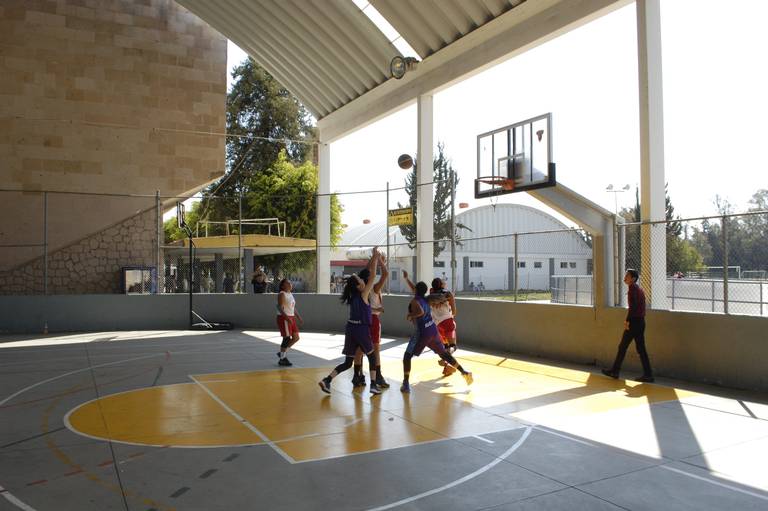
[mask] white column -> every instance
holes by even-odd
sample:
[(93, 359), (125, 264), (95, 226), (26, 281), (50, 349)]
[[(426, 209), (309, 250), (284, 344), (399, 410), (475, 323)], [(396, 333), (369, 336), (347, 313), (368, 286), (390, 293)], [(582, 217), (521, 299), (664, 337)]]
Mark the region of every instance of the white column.
[[(637, 20), (639, 97), (640, 149), (640, 164), (641, 168), (640, 197), (641, 217), (642, 221), (657, 221), (665, 219), (665, 188), (662, 63), (660, 0), (636, 0)], [(651, 226), (644, 226), (641, 230), (641, 283), (652, 308), (666, 308), (666, 231), (664, 223)]]
[[(433, 277), (433, 246), (431, 242), (434, 237), (433, 223), (434, 219), (433, 209), (434, 185), (424, 183), (432, 183), (434, 174), (433, 169), (433, 95), (420, 95), (417, 100), (418, 114), (417, 183), (417, 247), (416, 251), (417, 263), (416, 278), (429, 284)], [(423, 244), (422, 241), (430, 241)]]
[(317, 251), (317, 281), (316, 285), (317, 293), (330, 293), (330, 264), (331, 218), (330, 209), (331, 197), (327, 195), (330, 191), (330, 145), (319, 141), (318, 146), (319, 156), (318, 177), (317, 220), (316, 229)]

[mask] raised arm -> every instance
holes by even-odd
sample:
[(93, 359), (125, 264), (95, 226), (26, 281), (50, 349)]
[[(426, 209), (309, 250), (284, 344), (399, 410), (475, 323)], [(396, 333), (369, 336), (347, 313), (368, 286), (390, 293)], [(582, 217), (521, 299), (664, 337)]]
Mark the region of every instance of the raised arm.
[(415, 292), (415, 286), (410, 280), (408, 277), (408, 272), (404, 270), (403, 271), (403, 277), (412, 292)]
[(365, 303), (369, 303), (368, 298), (370, 292), (374, 284), (374, 278), (375, 276), (379, 258), (378, 247), (374, 247), (372, 251), (372, 256), (368, 263), (367, 268), (369, 271), (368, 283), (363, 282), (358, 276), (358, 288), (361, 292), (361, 296)]
[(385, 262), (382, 254), (379, 254), (379, 263), (381, 270), (381, 275), (379, 279), (373, 287), (373, 291), (378, 294), (381, 290), (386, 282), (389, 274), (388, 269)]

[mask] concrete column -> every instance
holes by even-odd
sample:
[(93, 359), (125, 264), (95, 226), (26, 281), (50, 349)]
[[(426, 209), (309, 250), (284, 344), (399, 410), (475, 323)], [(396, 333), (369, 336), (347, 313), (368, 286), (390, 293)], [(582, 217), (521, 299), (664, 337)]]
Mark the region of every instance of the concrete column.
[[(665, 219), (665, 193), (662, 62), (660, 0), (636, 0), (637, 20), (639, 97), (641, 189), (640, 207), (642, 221), (659, 221)], [(666, 231), (664, 223), (651, 226), (643, 226), (641, 230), (641, 284), (645, 290), (652, 309), (666, 308)]]
[(507, 268), (508, 275), (508, 279), (507, 290), (511, 290), (515, 289), (515, 283), (514, 279), (515, 277), (515, 257), (508, 257), (508, 270)]
[(224, 268), (223, 255), (220, 253), (215, 253), (215, 269), (213, 278), (214, 280), (214, 291), (217, 293), (223, 293), (223, 288)]
[(330, 257), (331, 251), (330, 247), (331, 235), (331, 197), (327, 195), (330, 191), (330, 144), (319, 142), (318, 147), (319, 154), (318, 177), (318, 185), (316, 235), (317, 245), (316, 256), (317, 272), (316, 270), (317, 280), (316, 285), (317, 293), (330, 294)]
[(429, 283), (433, 277), (433, 245), (434, 231), (433, 226), (434, 216), (433, 211), (434, 185), (424, 183), (432, 183), (434, 174), (433, 167), (433, 148), (434, 144), (433, 121), (433, 95), (420, 95), (417, 101), (418, 117), (417, 180), (417, 246), (416, 250), (417, 264), (416, 279)]
[(249, 294), (253, 294), (253, 287), (250, 281), (251, 277), (254, 272), (254, 266), (253, 249), (243, 249), (244, 265), (244, 280), (242, 290), (243, 293)]

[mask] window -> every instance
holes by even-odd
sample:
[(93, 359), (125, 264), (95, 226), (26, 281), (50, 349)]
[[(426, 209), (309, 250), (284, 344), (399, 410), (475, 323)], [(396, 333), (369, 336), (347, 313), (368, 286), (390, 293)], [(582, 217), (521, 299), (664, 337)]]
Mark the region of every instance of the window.
[(445, 261), (439, 261), (435, 260), (433, 264), (433, 267), (437, 267), (444, 268), (445, 266)]
[(567, 269), (568, 265), (568, 263), (566, 262), (560, 262), (560, 268), (563, 269)]
[(542, 262), (534, 262), (534, 268), (542, 268)]
[(480, 268), (484, 267), (484, 265), (483, 261), (470, 261), (470, 267), (473, 268)]
[(571, 269), (575, 269), (577, 267), (576, 262), (571, 262), (570, 261), (569, 266)]
[(517, 265), (518, 268), (525, 268), (526, 266), (526, 262), (522, 261), (520, 262), (518, 262)]
[(392, 270), (391, 273), (391, 280), (393, 281), (397, 281), (398, 279), (398, 271), (396, 270)]

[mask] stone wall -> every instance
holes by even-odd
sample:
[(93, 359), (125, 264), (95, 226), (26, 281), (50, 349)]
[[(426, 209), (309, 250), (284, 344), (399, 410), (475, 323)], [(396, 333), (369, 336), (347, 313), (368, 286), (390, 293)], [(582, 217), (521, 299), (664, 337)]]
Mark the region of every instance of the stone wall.
[[(155, 266), (156, 242), (156, 211), (152, 209), (131, 217), (96, 234), (92, 235), (50, 254), (48, 258), (48, 294), (100, 294), (121, 292), (121, 268), (128, 266)], [(35, 260), (8, 271), (0, 271), (0, 294), (11, 295), (43, 294), (44, 259), (40, 257)]]
[[(1, 0), (0, 11), (0, 189), (19, 191), (0, 193), (0, 229), (5, 245), (29, 243), (29, 233), (37, 234), (41, 229), (24, 225), (24, 220), (40, 214), (40, 200), (28, 194), (37, 191), (108, 194), (143, 194), (153, 204), (156, 190), (165, 196), (189, 195), (224, 174), (225, 149), (226, 65), (226, 39), (200, 19), (172, 0)], [(57, 208), (57, 214), (48, 216), (50, 253), (117, 223), (145, 208), (125, 199), (105, 205), (95, 195), (78, 197), (59, 195), (49, 199), (68, 203)], [(31, 260), (22, 250), (0, 254), (0, 270), (9, 270)]]

